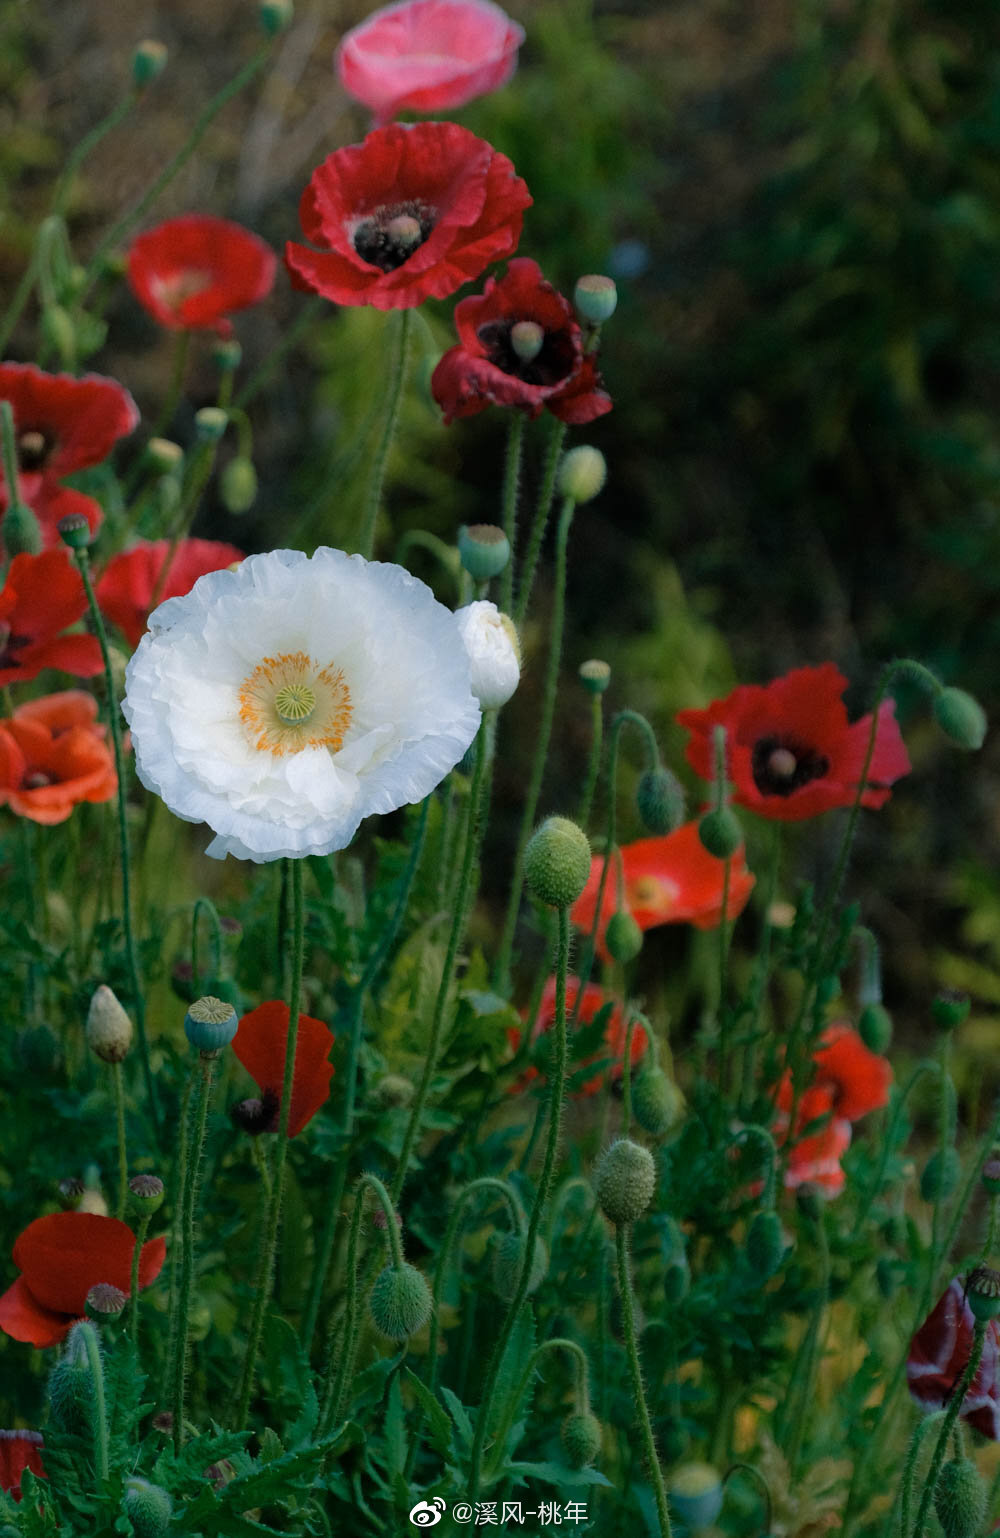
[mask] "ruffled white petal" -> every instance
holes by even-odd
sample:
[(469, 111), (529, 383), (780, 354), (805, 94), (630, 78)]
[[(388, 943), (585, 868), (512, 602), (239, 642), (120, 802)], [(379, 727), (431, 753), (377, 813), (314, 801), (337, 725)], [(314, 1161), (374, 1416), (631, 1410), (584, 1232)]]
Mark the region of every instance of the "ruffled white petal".
[(513, 622), (490, 601), (478, 600), (458, 610), (454, 617), (461, 641), (469, 660), (472, 689), (483, 709), (497, 708), (507, 702), (517, 688), (520, 678), (520, 654)]

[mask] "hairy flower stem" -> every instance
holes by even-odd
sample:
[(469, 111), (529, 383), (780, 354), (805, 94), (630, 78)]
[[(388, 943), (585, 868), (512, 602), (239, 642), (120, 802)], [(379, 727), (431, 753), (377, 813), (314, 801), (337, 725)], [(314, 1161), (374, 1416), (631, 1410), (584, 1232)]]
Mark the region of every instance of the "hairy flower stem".
[(200, 1164), (203, 1150), (216, 1053), (201, 1053), (199, 1062), (200, 1080), (194, 1114), (194, 1135), (189, 1144), (182, 1198), (181, 1231), (181, 1264), (177, 1311), (177, 1331), (174, 1345), (172, 1410), (173, 1414), (173, 1435), (175, 1451), (179, 1454), (183, 1445), (184, 1413), (190, 1304), (193, 1286), (196, 1240), (196, 1217)]
[(524, 1232), (526, 1219), (517, 1194), (507, 1181), (495, 1177), (485, 1176), (470, 1182), (460, 1193), (454, 1205), (439, 1254), (435, 1271), (432, 1290), (433, 1306), (427, 1355), (429, 1364), (427, 1385), (431, 1392), (435, 1392), (438, 1367), (438, 1346), (440, 1330), (439, 1310), (445, 1277), (460, 1226), (465, 1216), (465, 1208), (472, 1198), (485, 1191), (498, 1194), (507, 1205), (512, 1230)]
[(109, 1479), (109, 1440), (103, 1365), (97, 1328), (88, 1320), (81, 1320), (75, 1327), (83, 1336), (94, 1389), (94, 1407), (93, 1424), (96, 1472), (99, 1480), (103, 1482)]
[(781, 822), (774, 822), (771, 829), (771, 848), (764, 890), (761, 935), (750, 988), (750, 1016), (745, 1033), (745, 1042), (741, 1071), (741, 1105), (745, 1110), (753, 1101), (757, 1034), (763, 1002), (770, 971), (770, 963), (773, 929), (772, 914), (777, 893), (783, 843)]
[(481, 1401), (476, 1417), (475, 1434), (470, 1458), (469, 1501), (474, 1505), (479, 1491), (484, 1447), (489, 1427), (491, 1408), (503, 1359), (522, 1308), (528, 1295), (537, 1239), (552, 1187), (562, 1125), (562, 1114), (567, 1062), (566, 984), (570, 945), (569, 911), (562, 907), (558, 912), (555, 976), (554, 1062), (549, 1085), (549, 1127), (543, 1166), (529, 1217), (518, 1284), (497, 1339), (487, 1368)]
[(381, 1205), (385, 1216), (387, 1241), (393, 1266), (400, 1270), (403, 1264), (402, 1248), (393, 1200), (381, 1181), (373, 1175), (366, 1173), (359, 1177), (355, 1190), (355, 1201), (350, 1230), (347, 1267), (347, 1291), (339, 1360), (334, 1371), (332, 1352), (327, 1390), (319, 1421), (320, 1433), (324, 1434), (340, 1419), (347, 1387), (352, 1375), (359, 1334), (358, 1304), (360, 1288), (358, 1278), (358, 1253), (361, 1224), (364, 1213), (366, 1190), (372, 1190)]
[(615, 1231), (618, 1283), (622, 1306), (622, 1316), (626, 1354), (628, 1361), (639, 1428), (655, 1499), (660, 1531), (663, 1538), (671, 1538), (671, 1528), (663, 1479), (655, 1444), (644, 1388), (638, 1352), (628, 1248), (628, 1225), (618, 1225)]
[[(911, 1538), (922, 1538), (929, 1514), (930, 1506), (943, 1462), (947, 1452), (947, 1445), (952, 1427), (958, 1416), (968, 1388), (976, 1373), (983, 1353), (988, 1325), (988, 1321), (975, 1320), (971, 1352), (964, 1373), (950, 1396), (925, 1481)], [(908, 1538), (904, 1530), (903, 1538)]]
[(145, 1000), (140, 975), (132, 912), (131, 869), (127, 814), (126, 768), (123, 749), (120, 712), (116, 694), (106, 628), (96, 598), (90, 573), (88, 550), (82, 548), (71, 551), (86, 593), (92, 624), (98, 639), (104, 666), (104, 674), (117, 783), (117, 808), (122, 890), (122, 917), (129, 982), (136, 1022), (146, 1095), (153, 1124), (155, 1141), (159, 1145), (161, 1136), (159, 1114), (151, 1066), (145, 1018)]
[(554, 498), (556, 479), (566, 432), (566, 424), (554, 419), (551, 427), (542, 481), (527, 549), (522, 564), (513, 616), (518, 629), (523, 625), (531, 599), (538, 561)]
[(510, 545), (510, 557), (500, 579), (500, 609), (509, 614), (513, 606), (513, 583), (517, 528), (517, 516), (525, 420), (525, 415), (518, 409), (511, 413), (505, 459), (502, 505), (502, 527)]
[(390, 359), (387, 395), (381, 435), (373, 456), (361, 527), (359, 551), (367, 559), (371, 559), (375, 543), (378, 515), (380, 510), (388, 460), (398, 421), (399, 409), (406, 377), (410, 328), (410, 310), (404, 309), (398, 313), (397, 333)]
[(291, 974), (289, 994), (289, 1020), (272, 1185), (268, 1198), (264, 1229), (264, 1240), (255, 1282), (254, 1300), (235, 1423), (242, 1429), (247, 1422), (266, 1307), (270, 1300), (281, 1215), (291, 1099), (299, 1025), (301, 990), (305, 942), (304, 860), (300, 858), (291, 860), (292, 909)]
[(564, 627), (568, 539), (576, 504), (572, 498), (565, 497), (560, 514), (557, 533), (555, 578), (549, 652), (543, 687), (542, 705), (537, 724), (535, 751), (525, 799), (515, 858), (509, 899), (496, 963), (495, 974), (499, 991), (503, 993), (509, 987), (512, 952), (524, 883), (527, 846), (534, 829), (554, 717)]
[(121, 1062), (115, 1062), (111, 1066), (116, 1112), (118, 1162), (118, 1197), (116, 1205), (116, 1216), (120, 1221), (124, 1219), (128, 1190), (128, 1163), (127, 1156), (123, 1072)]
[(934, 1415), (921, 1415), (911, 1439), (904, 1464), (898, 1498), (900, 1507), (900, 1538), (908, 1538), (912, 1514), (912, 1502), (918, 1459), (927, 1431), (935, 1424), (940, 1424), (941, 1412)]
[(151, 1219), (151, 1213), (139, 1217), (136, 1233), (131, 1266), (129, 1321), (129, 1334), (133, 1346), (137, 1351), (138, 1343), (138, 1319), (139, 1269), (142, 1249)]
[(599, 775), (603, 742), (603, 695), (596, 694), (591, 697), (591, 738), (585, 777), (577, 820), (580, 826), (586, 831), (590, 819), (597, 782)]
[(822, 1212), (815, 1226), (820, 1250), (820, 1282), (793, 1373), (798, 1375), (796, 1409), (792, 1411), (790, 1390), (785, 1396), (786, 1420), (790, 1427), (786, 1455), (793, 1482), (798, 1479), (803, 1434), (814, 1395), (816, 1375), (820, 1356), (820, 1337), (829, 1299), (830, 1275), (830, 1251)]
[[(589, 1365), (585, 1352), (577, 1342), (565, 1337), (552, 1337), (535, 1347), (521, 1376), (514, 1394), (509, 1400), (507, 1410), (494, 1442), (497, 1459), (501, 1457), (512, 1424), (542, 1357), (551, 1350), (564, 1349), (570, 1354), (574, 1370), (573, 1398), (575, 1413), (590, 1414)], [(492, 1466), (487, 1472), (492, 1473)]]

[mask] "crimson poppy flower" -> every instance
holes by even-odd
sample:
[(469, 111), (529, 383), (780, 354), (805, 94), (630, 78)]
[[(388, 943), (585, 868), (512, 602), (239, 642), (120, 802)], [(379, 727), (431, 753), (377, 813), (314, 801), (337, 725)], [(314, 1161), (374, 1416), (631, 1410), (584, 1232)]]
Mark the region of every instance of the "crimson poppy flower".
[[(834, 1087), (829, 1084), (812, 1085), (805, 1090), (800, 1099), (796, 1120), (799, 1129), (826, 1118), (823, 1124), (803, 1137), (797, 1136), (789, 1152), (784, 1177), (785, 1188), (794, 1189), (806, 1182), (815, 1185), (829, 1199), (843, 1191), (846, 1178), (840, 1161), (850, 1144), (852, 1136), (851, 1122), (841, 1115), (836, 1114), (836, 1097)], [(790, 1101), (773, 1126), (776, 1143), (781, 1147), (787, 1142)]]
[(0, 685), (28, 681), (45, 668), (61, 669), (81, 677), (95, 676), (103, 665), (98, 638), (88, 634), (61, 635), (62, 631), (82, 618), (88, 606), (82, 580), (65, 549), (44, 551), (36, 555), (21, 553), (13, 558), (0, 594)]
[[(74, 1322), (84, 1316), (86, 1295), (97, 1283), (109, 1283), (127, 1293), (131, 1285), (131, 1264), (136, 1239), (126, 1224), (114, 1218), (71, 1211), (47, 1215), (33, 1221), (14, 1242), (13, 1259), (21, 1274), (0, 1298), (0, 1327), (10, 1338), (41, 1347), (54, 1345), (65, 1337)], [(139, 1287), (149, 1286), (159, 1274), (165, 1259), (166, 1240), (162, 1235), (143, 1244), (139, 1265)]]
[(226, 543), (188, 537), (176, 545), (165, 580), (161, 581), (161, 574), (172, 543), (166, 539), (154, 542), (142, 541), (111, 559), (96, 585), (96, 596), (103, 613), (118, 626), (132, 647), (136, 647), (145, 630), (155, 594), (157, 602), (186, 595), (199, 577), (209, 572), (218, 571), (244, 559), (244, 552)]
[[(7, 400), (12, 408), (21, 496), (32, 506), (44, 479), (51, 484), (74, 472), (97, 464), (107, 457), (117, 440), (134, 430), (140, 416), (131, 395), (113, 379), (91, 373), (78, 378), (67, 374), (47, 374), (32, 364), (0, 363), (0, 400)], [(0, 500), (6, 506), (7, 490), (0, 476)]]
[[(799, 821), (854, 802), (864, 765), (872, 723), (871, 713), (850, 725), (842, 698), (847, 681), (833, 663), (797, 669), (765, 686), (742, 686), (705, 709), (681, 710), (676, 719), (692, 733), (686, 752), (691, 767), (705, 780), (714, 778), (713, 728), (721, 723), (727, 734), (727, 769), (737, 803), (765, 817), (782, 821)], [(910, 762), (894, 716), (894, 702), (889, 700), (880, 705), (874, 750), (860, 804), (877, 809), (888, 799), (892, 783), (910, 771)]]
[[(943, 1409), (967, 1366), (971, 1354), (975, 1321), (961, 1278), (955, 1277), (912, 1339), (907, 1360), (907, 1382), (911, 1395), (927, 1413)], [(970, 1426), (991, 1440), (1000, 1440), (1000, 1321), (993, 1319), (987, 1325), (982, 1359), (963, 1400), (960, 1413)]]
[[(666, 836), (645, 838), (620, 847), (625, 907), (643, 931), (666, 923), (685, 922), (701, 929), (715, 928), (721, 923), (725, 862), (707, 853), (700, 841), (697, 821), (690, 821)], [(593, 859), (587, 884), (571, 910), (571, 922), (586, 933), (592, 929), (604, 857), (602, 853)], [(731, 861), (727, 914), (731, 921), (743, 911), (755, 881), (745, 864), (742, 847)], [(616, 867), (613, 859), (606, 877), (598, 942), (599, 953), (606, 958), (604, 938), (607, 922), (618, 908)]]
[(224, 337), (232, 333), (228, 315), (262, 301), (273, 287), (277, 266), (277, 256), (263, 240), (237, 223), (213, 216), (190, 214), (165, 221), (135, 238), (128, 252), (127, 281), (141, 304), (161, 325), (174, 330), (212, 329)]
[(16, 1503), (22, 1499), (21, 1480), (26, 1469), (37, 1477), (47, 1477), (41, 1458), (41, 1450), (44, 1444), (42, 1434), (36, 1431), (24, 1430), (0, 1430), (0, 1488), (10, 1494)]
[[(596, 1054), (596, 1059), (611, 1055), (610, 1074), (616, 1080), (622, 1077), (627, 1025), (627, 1020), (621, 1008), (616, 1004), (610, 1013), (604, 1032), (605, 1051)], [(556, 980), (553, 976), (548, 978), (544, 987), (532, 1031), (532, 1041), (536, 1040), (540, 1034), (553, 1028), (556, 1016)], [(578, 1017), (579, 1024), (586, 1025), (612, 1000), (597, 984), (589, 983), (584, 986)], [(646, 1032), (640, 1023), (633, 1028), (630, 1058), (633, 1068), (639, 1063), (647, 1048)], [(580, 979), (568, 976), (566, 990), (566, 1011), (568, 1020), (574, 1011), (580, 990)], [(577, 1093), (589, 1096), (597, 1093), (603, 1085), (605, 1069), (579, 1086)], [(518, 1093), (540, 1075), (532, 1065), (512, 1087), (512, 1093)], [(522, 1032), (514, 1026), (507, 1028), (507, 1037), (512, 1050), (516, 1051), (521, 1041)]]
[(81, 691), (65, 691), (31, 701), (15, 710), (13, 717), (0, 721), (0, 804), (8, 804), (13, 812), (41, 824), (56, 824), (68, 819), (74, 807), (82, 801), (97, 803), (112, 800), (118, 788), (113, 756), (105, 741), (105, 728), (97, 723), (97, 704), (93, 697)]
[[(870, 1051), (856, 1031), (843, 1021), (826, 1028), (813, 1055), (814, 1069), (813, 1086), (829, 1092), (831, 1109), (837, 1117), (852, 1123), (888, 1104), (892, 1070), (888, 1059)], [(786, 1072), (778, 1088), (777, 1105), (782, 1111), (790, 1112), (792, 1100), (791, 1074)]]
[(511, 254), (520, 239), (524, 211), (532, 197), (508, 158), (464, 128), (449, 122), (430, 122), (407, 126), (396, 124), (372, 131), (361, 144), (335, 151), (314, 172), (299, 204), (303, 234), (315, 249), (289, 241), (284, 256), (294, 285), (343, 305), (368, 304), (382, 310), (414, 307), (429, 298), (443, 298), (479, 275), (489, 263)]
[(562, 421), (576, 425), (587, 423), (613, 409), (592, 355), (584, 352), (582, 333), (568, 301), (544, 278), (536, 261), (519, 257), (511, 261), (503, 278), (487, 280), (483, 294), (460, 300), (454, 314), (460, 342), (443, 356), (432, 374), (431, 391), (447, 422), (480, 413), (492, 404), (520, 408), (534, 418), (545, 408)]
[[(250, 1131), (277, 1131), (281, 1094), (283, 1085), (290, 1014), (288, 1005), (280, 1001), (268, 1001), (242, 1017), (232, 1044), (234, 1053), (261, 1090), (261, 1103), (245, 1117), (237, 1115), (237, 1120)], [(299, 1020), (289, 1118), (289, 1136), (293, 1137), (302, 1131), (328, 1098), (333, 1067), (327, 1058), (334, 1039), (325, 1023), (301, 1013)]]
[(334, 57), (339, 80), (350, 95), (374, 111), (377, 123), (384, 124), (402, 111), (446, 112), (505, 84), (516, 68), (518, 50), (525, 37), (524, 30), (490, 0), (404, 0), (381, 8), (345, 34)]

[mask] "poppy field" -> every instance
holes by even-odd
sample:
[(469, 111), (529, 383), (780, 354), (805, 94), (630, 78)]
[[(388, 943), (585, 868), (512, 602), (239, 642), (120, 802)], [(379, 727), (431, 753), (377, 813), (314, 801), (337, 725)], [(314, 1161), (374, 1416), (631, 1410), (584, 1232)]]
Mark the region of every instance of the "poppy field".
[[(990, 761), (993, 442), (974, 405), (1000, 350), (981, 266), (994, 234), (969, 211), (985, 185), (976, 5), (947, 34), (913, 5), (914, 52), (887, 21), (838, 13), (810, 31), (803, 6), (749, 39), (775, 74), (775, 137), (794, 149), (727, 244), (729, 276), (684, 309), (661, 219), (669, 175), (695, 182), (705, 125), (679, 85), (675, 120), (656, 107), (671, 18), (546, 0), (510, 16), (491, 0), (404, 0), (331, 19), (321, 5), (213, 0), (145, 35), (130, 19), (0, 12), (0, 71), (14, 103), (0, 183), (0, 999), (0, 1537), (389, 1538), (416, 1530), (760, 1538), (981, 1538), (1000, 1520), (1000, 1131), (989, 1008), (1000, 999), (1000, 904)], [(823, 263), (869, 318), (879, 313), (888, 242), (871, 259), (847, 229), (934, 132), (942, 203), (937, 294), (902, 255), (885, 373), (856, 308), (830, 321), (799, 251), (844, 144), (866, 168), (833, 201)], [(691, 197), (688, 262), (710, 247), (711, 219)], [(812, 113), (817, 59), (836, 83), (828, 126)], [(947, 346), (957, 405), (936, 394)], [(117, 68), (75, 84), (98, 51)], [(798, 295), (790, 341), (781, 281)]]

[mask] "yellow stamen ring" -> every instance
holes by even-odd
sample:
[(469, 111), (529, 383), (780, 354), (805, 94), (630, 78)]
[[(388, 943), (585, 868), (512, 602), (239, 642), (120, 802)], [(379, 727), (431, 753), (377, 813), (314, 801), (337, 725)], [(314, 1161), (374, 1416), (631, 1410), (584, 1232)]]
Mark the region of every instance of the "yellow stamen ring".
[(297, 652), (264, 658), (243, 682), (239, 692), (239, 715), (252, 746), (257, 750), (279, 756), (322, 745), (334, 753), (340, 749), (352, 718), (351, 695), (342, 672), (332, 664), (321, 666), (306, 653)]

